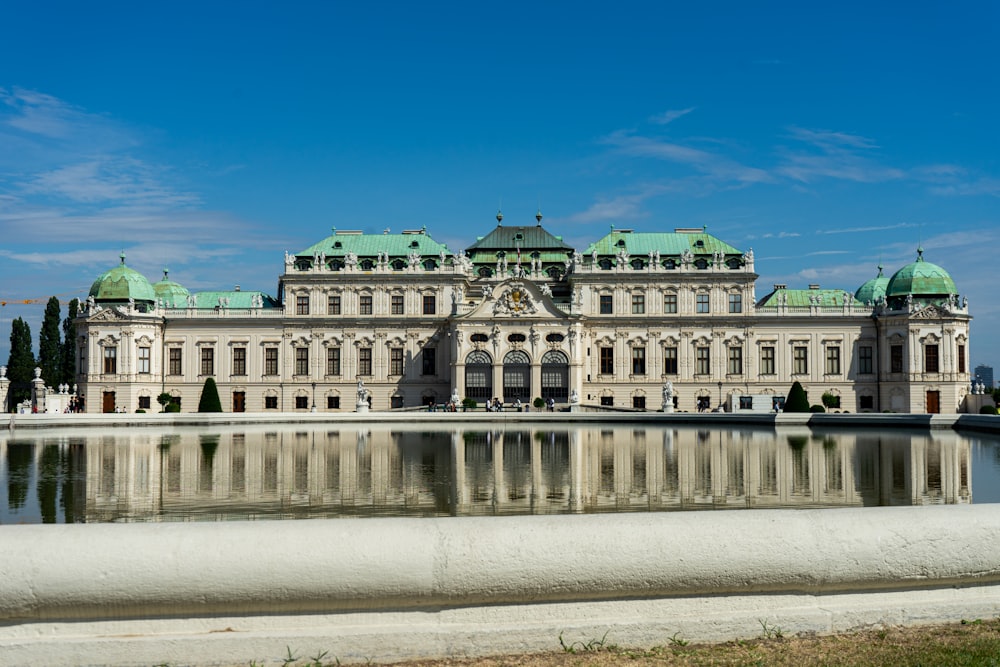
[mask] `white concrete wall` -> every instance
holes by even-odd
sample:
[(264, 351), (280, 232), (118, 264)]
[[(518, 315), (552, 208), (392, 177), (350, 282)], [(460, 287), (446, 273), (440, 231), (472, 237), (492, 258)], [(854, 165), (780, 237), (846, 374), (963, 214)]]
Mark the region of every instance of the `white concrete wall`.
[(119, 525), (4, 526), (0, 532), (0, 662), (13, 665), (102, 664), (280, 664), (287, 647), (311, 656), (325, 650), (343, 662), (559, 649), (560, 632), (568, 642), (607, 638), (620, 645), (664, 645), (675, 632), (690, 640), (720, 640), (761, 635), (761, 620), (786, 632), (829, 632), (878, 623), (916, 623), (996, 616), (1000, 611), (1000, 511), (995, 505), (898, 508), (424, 519), (390, 519)]

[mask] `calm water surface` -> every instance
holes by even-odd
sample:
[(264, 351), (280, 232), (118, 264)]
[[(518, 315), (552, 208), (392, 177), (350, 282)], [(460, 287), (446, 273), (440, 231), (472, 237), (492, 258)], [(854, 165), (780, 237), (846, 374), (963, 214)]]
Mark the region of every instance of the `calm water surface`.
[(1000, 502), (1000, 439), (949, 431), (885, 430), (837, 431), (670, 428), (590, 427), (519, 424), (491, 430), (432, 430), (371, 427), (306, 428), (242, 427), (206, 431), (201, 429), (26, 432), (0, 435), (0, 523), (34, 523), (321, 518), (384, 516), (448, 516), (946, 504)]

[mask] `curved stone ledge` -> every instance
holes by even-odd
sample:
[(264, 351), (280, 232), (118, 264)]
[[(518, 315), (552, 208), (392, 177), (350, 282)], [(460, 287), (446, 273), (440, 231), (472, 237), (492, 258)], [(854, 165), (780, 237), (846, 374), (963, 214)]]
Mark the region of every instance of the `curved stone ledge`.
[(1000, 512), (995, 505), (930, 507), (612, 515), (421, 519), (389, 519), (122, 525), (4, 526), (0, 561), (0, 622), (55, 619), (112, 619), (227, 614), (325, 613), (591, 601), (701, 595), (812, 594), (1000, 584)]

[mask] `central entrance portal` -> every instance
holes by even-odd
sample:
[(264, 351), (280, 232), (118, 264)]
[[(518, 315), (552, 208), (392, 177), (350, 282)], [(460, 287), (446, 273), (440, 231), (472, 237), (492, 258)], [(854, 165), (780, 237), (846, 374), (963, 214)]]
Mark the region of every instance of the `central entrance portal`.
[(530, 401), (531, 392), (530, 371), (530, 359), (526, 353), (519, 350), (509, 352), (504, 358), (503, 369), (503, 399), (504, 403), (510, 403), (517, 399), (526, 402)]

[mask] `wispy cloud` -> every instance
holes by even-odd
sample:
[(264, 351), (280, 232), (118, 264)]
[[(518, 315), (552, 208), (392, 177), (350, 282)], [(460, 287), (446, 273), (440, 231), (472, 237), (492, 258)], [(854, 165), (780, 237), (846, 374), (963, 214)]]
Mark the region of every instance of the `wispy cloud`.
[(652, 123), (660, 125), (666, 125), (694, 111), (696, 107), (689, 107), (689, 108), (678, 110), (669, 110), (653, 116), (649, 119)]
[(901, 179), (906, 175), (903, 170), (882, 165), (870, 155), (878, 146), (871, 139), (858, 135), (840, 132), (792, 127), (789, 131), (790, 137), (801, 144), (805, 144), (805, 148), (783, 150), (782, 159), (775, 172), (799, 182), (808, 183), (825, 178), (868, 183), (875, 183)]
[(815, 233), (819, 235), (848, 234), (852, 234), (874, 232), (881, 232), (905, 228), (916, 227), (916, 223), (895, 223), (897, 224), (873, 226), (816, 230)]
[(774, 180), (765, 170), (745, 165), (733, 159), (721, 154), (670, 141), (648, 137), (635, 135), (626, 131), (617, 131), (603, 139), (602, 143), (613, 147), (618, 153), (629, 156), (653, 158), (687, 166), (716, 180), (719, 185), (747, 184), (769, 182)]

